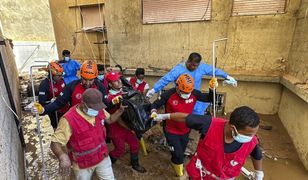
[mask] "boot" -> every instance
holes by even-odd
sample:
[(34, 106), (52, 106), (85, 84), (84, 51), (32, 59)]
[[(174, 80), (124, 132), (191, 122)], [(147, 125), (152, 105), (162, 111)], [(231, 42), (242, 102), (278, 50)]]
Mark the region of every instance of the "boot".
[(146, 171), (146, 169), (144, 167), (140, 166), (139, 161), (138, 154), (131, 154), (131, 162), (132, 168), (140, 173), (145, 173)]
[(117, 160), (117, 159), (111, 156), (109, 156), (112, 163), (113, 165)]
[(184, 172), (183, 164), (176, 164), (172, 163), (172, 165), (176, 173), (176, 176), (179, 177), (183, 176), (184, 175), (183, 171)]
[(147, 150), (143, 137), (141, 137), (139, 141), (140, 145), (141, 148), (145, 156), (149, 155), (148, 154)]

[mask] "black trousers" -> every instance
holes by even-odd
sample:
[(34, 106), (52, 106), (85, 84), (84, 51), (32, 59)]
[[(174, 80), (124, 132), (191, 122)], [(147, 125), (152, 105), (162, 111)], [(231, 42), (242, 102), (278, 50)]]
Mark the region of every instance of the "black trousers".
[(177, 164), (183, 164), (184, 160), (184, 153), (186, 149), (189, 139), (189, 132), (183, 135), (178, 135), (169, 133), (165, 131), (165, 137), (166, 135), (167, 142), (170, 148), (171, 156), (172, 156), (171, 159), (172, 163)]

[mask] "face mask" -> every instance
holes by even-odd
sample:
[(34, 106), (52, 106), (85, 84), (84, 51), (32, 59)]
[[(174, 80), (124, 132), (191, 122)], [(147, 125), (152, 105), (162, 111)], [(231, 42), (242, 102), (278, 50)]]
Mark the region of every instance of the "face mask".
[(191, 93), (186, 94), (182, 93), (180, 93), (180, 97), (184, 99), (188, 99), (190, 97)]
[(109, 93), (113, 95), (115, 95), (121, 92), (121, 90), (119, 90), (109, 89)]
[(143, 80), (137, 79), (136, 83), (139, 84), (140, 84), (144, 81)]
[(235, 133), (233, 130), (232, 133), (233, 139), (240, 143), (246, 143), (251, 141), (253, 137), (252, 136), (248, 136), (237, 133), (236, 137), (235, 134)]
[(70, 57), (64, 57), (65, 62), (66, 61), (69, 61), (70, 59)]
[(98, 111), (91, 108), (86, 108), (88, 109), (87, 112), (88, 115), (93, 117), (97, 116), (99, 112)]
[(104, 78), (104, 75), (98, 75), (97, 79), (98, 78), (101, 82)]

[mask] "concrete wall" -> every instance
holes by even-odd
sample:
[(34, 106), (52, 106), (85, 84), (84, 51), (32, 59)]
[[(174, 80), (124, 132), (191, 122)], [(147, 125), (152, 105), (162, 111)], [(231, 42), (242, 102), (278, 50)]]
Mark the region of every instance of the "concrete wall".
[(54, 36), (53, 29), (49, 7), (48, 0), (1, 0), (0, 7), (0, 20), (2, 24), (3, 28), (3, 34), (7, 37), (12, 39), (15, 41), (54, 41)]
[[(203, 22), (173, 23), (163, 24), (143, 25), (141, 22), (142, 18), (141, 11), (141, 1), (114, 0), (106, 0), (106, 11), (109, 43), (112, 54), (118, 62), (127, 66), (141, 66), (145, 67), (150, 64), (156, 66), (170, 67), (176, 64), (182, 59), (186, 59), (189, 53), (196, 51), (201, 53), (206, 61), (210, 63), (212, 47), (212, 40), (224, 37), (229, 37), (227, 44), (222, 43), (218, 49), (218, 66), (224, 69), (236, 71), (278, 71), (282, 69), (281, 64), (278, 59), (287, 57), (290, 47), (296, 19), (294, 15), (299, 6), (299, 0), (292, 1), (288, 1), (285, 14), (279, 15), (245, 16), (231, 17), (232, 1), (212, 1), (212, 20)], [(224, 52), (225, 44), (227, 50)]]
[(282, 122), (289, 134), (294, 144), (298, 154), (300, 158), (306, 169), (308, 169), (308, 130), (307, 132), (308, 126), (308, 103), (304, 101), (289, 90), (285, 88), (284, 87), (283, 91), (280, 105), (278, 114)]
[[(24, 163), (23, 148), (22, 148), (17, 129), (12, 112), (8, 108), (2, 98), (3, 97), (10, 106), (10, 102), (8, 98), (8, 94), (3, 79), (3, 75), (0, 71), (0, 97), (0, 112), (1, 110), (0, 117), (1, 121), (0, 125), (1, 129), (0, 134), (0, 169), (1, 179), (24, 179)], [(21, 117), (21, 113), (19, 105), (20, 104), (19, 93), (19, 80), (18, 73), (14, 59), (14, 54), (13, 56), (12, 50), (6, 40), (6, 45), (0, 45), (0, 49), (5, 65), (7, 75), (9, 79), (10, 87), (13, 95), (17, 110), (17, 114)], [(0, 38), (0, 42), (4, 39)], [(0, 34), (1, 36), (1, 29)]]
[(298, 13), (295, 30), (293, 40), (292, 46), (290, 52), (289, 58), (288, 69), (289, 74), (290, 74), (299, 79), (302, 83), (307, 83), (308, 85), (308, 50), (307, 52), (308, 44), (308, 36), (307, 32), (308, 28), (308, 16), (307, 12), (308, 8), (308, 0), (302, 0), (302, 2)]
[[(142, 10), (141, 1), (117, 0), (106, 0), (105, 5), (105, 16), (107, 28), (109, 47), (114, 60), (124, 66), (134, 67), (139, 66), (147, 67), (149, 65), (169, 67), (173, 66), (183, 59), (187, 59), (188, 54), (195, 51), (201, 53), (209, 64), (211, 57), (212, 41), (217, 38), (228, 37), (229, 39), (227, 43), (222, 43), (218, 48), (218, 66), (229, 71), (266, 71), (268, 72), (284, 70), (284, 64), (280, 63), (280, 59), (286, 59), (290, 48), (296, 21), (295, 14), (300, 4), (300, 0), (288, 1), (285, 14), (253, 16), (247, 16), (231, 17), (232, 1), (212, 1), (212, 21), (196, 22), (174, 23), (146, 25), (142, 25)], [(77, 39), (77, 45), (75, 53), (75, 58), (79, 59), (90, 58), (93, 56), (89, 45), (83, 33), (73, 33), (81, 27), (81, 19), (78, 8), (68, 8), (68, 1), (60, 1), (50, 0), (50, 4), (55, 31), (57, 44), (59, 51), (66, 47), (73, 49), (76, 37)], [(87, 33), (89, 41), (93, 44), (97, 40), (96, 33)], [(93, 46), (95, 57), (99, 56), (99, 51), (97, 46)], [(63, 21), (67, 24), (63, 28)]]

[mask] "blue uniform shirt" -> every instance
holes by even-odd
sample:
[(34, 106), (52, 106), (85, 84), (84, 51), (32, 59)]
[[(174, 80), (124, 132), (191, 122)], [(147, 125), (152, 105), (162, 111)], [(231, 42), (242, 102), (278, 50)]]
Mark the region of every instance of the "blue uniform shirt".
[(73, 81), (79, 79), (77, 76), (77, 72), (80, 68), (81, 64), (75, 60), (71, 59), (68, 61), (62, 60), (58, 62), (62, 65), (62, 66), (64, 70), (65, 73), (63, 77), (64, 79), (65, 84), (68, 84)]
[[(201, 62), (199, 66), (193, 71), (189, 71), (186, 67), (185, 63), (181, 63), (176, 65), (173, 69), (160, 79), (153, 87), (156, 93), (161, 90), (171, 82), (175, 82), (180, 75), (183, 74), (190, 74), (194, 79), (194, 88), (198, 90), (200, 90), (201, 86), (202, 77), (206, 75), (208, 76), (212, 76), (213, 72), (212, 66)], [(206, 103), (198, 101), (195, 106), (194, 109), (193, 114), (196, 114), (203, 115), (209, 103)], [(223, 71), (219, 69), (216, 68), (215, 73), (215, 75), (220, 77), (227, 78), (227, 74)]]

